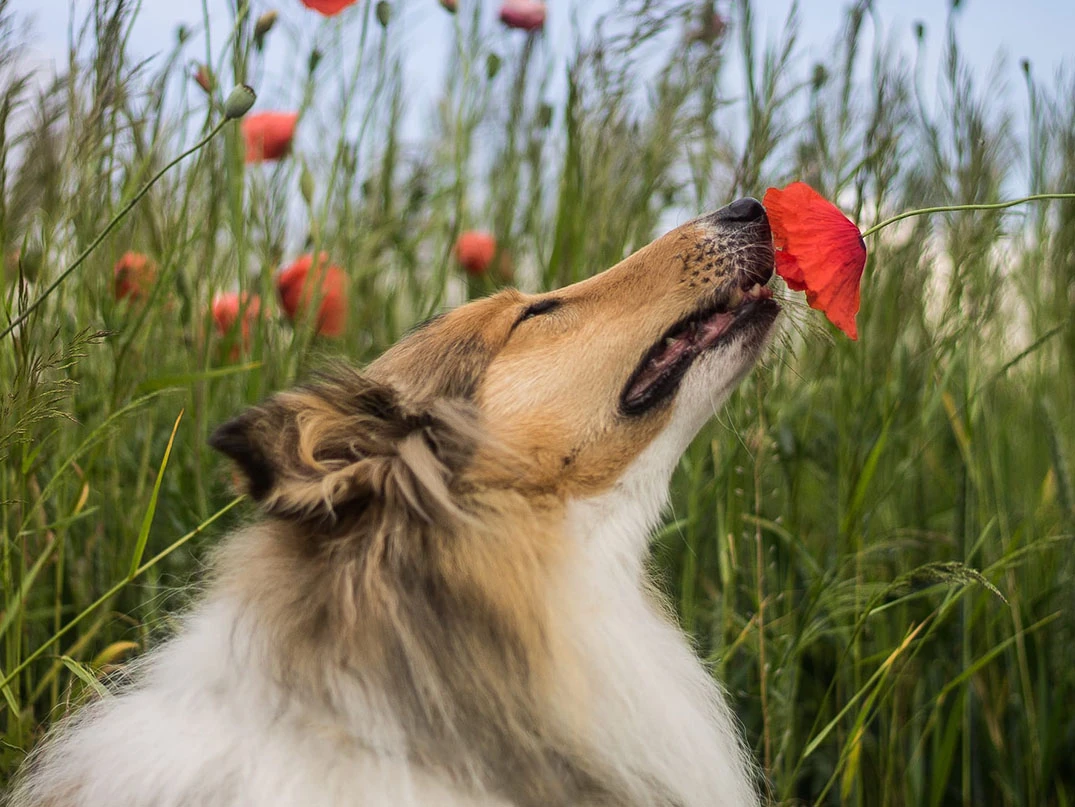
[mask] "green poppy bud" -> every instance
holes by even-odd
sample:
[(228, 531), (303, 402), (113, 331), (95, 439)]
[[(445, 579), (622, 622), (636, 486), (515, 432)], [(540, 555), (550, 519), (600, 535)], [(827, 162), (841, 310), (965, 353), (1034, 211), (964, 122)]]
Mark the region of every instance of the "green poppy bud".
[(244, 84), (239, 84), (231, 91), (226, 100), (224, 106), (225, 115), (227, 119), (237, 119), (243, 117), (251, 108), (255, 102), (256, 98), (256, 93), (252, 88)]
[(315, 185), (313, 177), (307, 166), (303, 163), (300, 179), (300, 189), (302, 196), (308, 207), (312, 206), (315, 189)]
[(377, 18), (382, 28), (386, 28), (390, 20), (391, 14), (391, 5), (385, 0), (381, 0), (376, 4), (375, 13)]
[(261, 14), (256, 21), (254, 29), (254, 38), (256, 48), (260, 51), (263, 47), (265, 37), (274, 26), (278, 18), (278, 14), (274, 9)]
[(554, 113), (553, 107), (549, 103), (544, 103), (539, 107), (536, 121), (539, 128), (546, 129), (551, 125)]
[(264, 37), (274, 26), (278, 18), (278, 13), (274, 9), (261, 14), (256, 21), (255, 26), (254, 33), (256, 37)]

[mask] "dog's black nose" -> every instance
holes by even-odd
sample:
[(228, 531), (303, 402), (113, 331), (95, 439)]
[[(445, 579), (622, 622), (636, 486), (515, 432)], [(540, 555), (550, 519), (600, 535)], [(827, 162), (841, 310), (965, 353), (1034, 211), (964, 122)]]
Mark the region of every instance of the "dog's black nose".
[(744, 197), (720, 209), (713, 214), (713, 221), (723, 223), (751, 223), (764, 220), (766, 216), (765, 210), (761, 203), (754, 198)]

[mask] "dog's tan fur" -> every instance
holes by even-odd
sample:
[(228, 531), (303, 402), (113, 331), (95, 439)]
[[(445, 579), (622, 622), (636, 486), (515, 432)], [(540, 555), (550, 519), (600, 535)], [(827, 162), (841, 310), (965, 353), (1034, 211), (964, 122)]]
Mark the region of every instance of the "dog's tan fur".
[[(330, 734), (341, 756), (379, 752), (346, 721), (360, 692), (366, 712), (389, 715), (402, 732), (406, 763), (465, 791), (516, 805), (679, 805), (672, 783), (628, 769), (592, 746), (592, 682), (579, 671), (591, 663), (570, 636), (579, 614), (549, 594), (563, 587), (564, 569), (579, 562), (581, 547), (565, 527), (570, 502), (606, 495), (669, 423), (674, 409), (666, 404), (638, 417), (624, 417), (616, 403), (632, 370), (667, 328), (716, 295), (735, 303), (751, 250), (771, 249), (766, 237), (702, 220), (677, 229), (601, 275), (545, 296), (506, 291), (448, 313), (415, 330), (361, 373), (337, 367), (306, 387), (279, 394), (219, 429), (212, 442), (239, 464), (246, 488), (268, 519), (235, 535), (217, 554), (211, 600), (231, 603), (257, 639), (256, 667), (276, 686), (301, 703), (308, 724)], [(48, 757), (23, 794), (48, 794)], [(18, 804), (91, 804), (89, 798), (27, 799)], [(556, 306), (526, 319), (521, 315), (545, 299)]]

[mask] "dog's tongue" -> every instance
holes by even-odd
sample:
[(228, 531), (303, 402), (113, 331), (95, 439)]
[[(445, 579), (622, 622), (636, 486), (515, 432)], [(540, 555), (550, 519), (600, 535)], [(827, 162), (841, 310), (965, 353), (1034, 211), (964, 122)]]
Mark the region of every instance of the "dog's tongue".
[(731, 325), (735, 317), (734, 313), (728, 312), (722, 312), (702, 322), (697, 333), (695, 344), (702, 348), (707, 348), (713, 345), (719, 338)]
[(643, 392), (659, 380), (667, 370), (673, 366), (686, 354), (692, 349), (689, 342), (686, 338), (672, 339), (667, 343), (663, 351), (647, 363), (645, 367), (628, 390), (626, 396), (628, 400), (640, 397)]
[(671, 368), (687, 355), (693, 355), (713, 345), (734, 321), (734, 313), (720, 312), (689, 326), (682, 334), (667, 338), (662, 350), (649, 361), (626, 393), (627, 399), (633, 399), (641, 396), (643, 392), (655, 383)]

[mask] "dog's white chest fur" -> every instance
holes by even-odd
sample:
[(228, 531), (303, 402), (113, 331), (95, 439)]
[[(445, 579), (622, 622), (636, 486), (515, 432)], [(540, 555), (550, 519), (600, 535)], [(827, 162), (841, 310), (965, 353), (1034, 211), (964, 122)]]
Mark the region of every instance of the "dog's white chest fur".
[(574, 590), (570, 596), (574, 635), (589, 663), (582, 665), (589, 679), (595, 743), (611, 761), (637, 777), (641, 804), (647, 783), (660, 782), (676, 804), (748, 807), (758, 803), (751, 779), (752, 767), (742, 750), (737, 727), (719, 686), (701, 664), (658, 596), (649, 590), (644, 566), (651, 534), (667, 501), (669, 478), (689, 436), (672, 428), (643, 452), (613, 490), (597, 498), (572, 503), (568, 512), (569, 524), (587, 560), (575, 567), (569, 584)]

